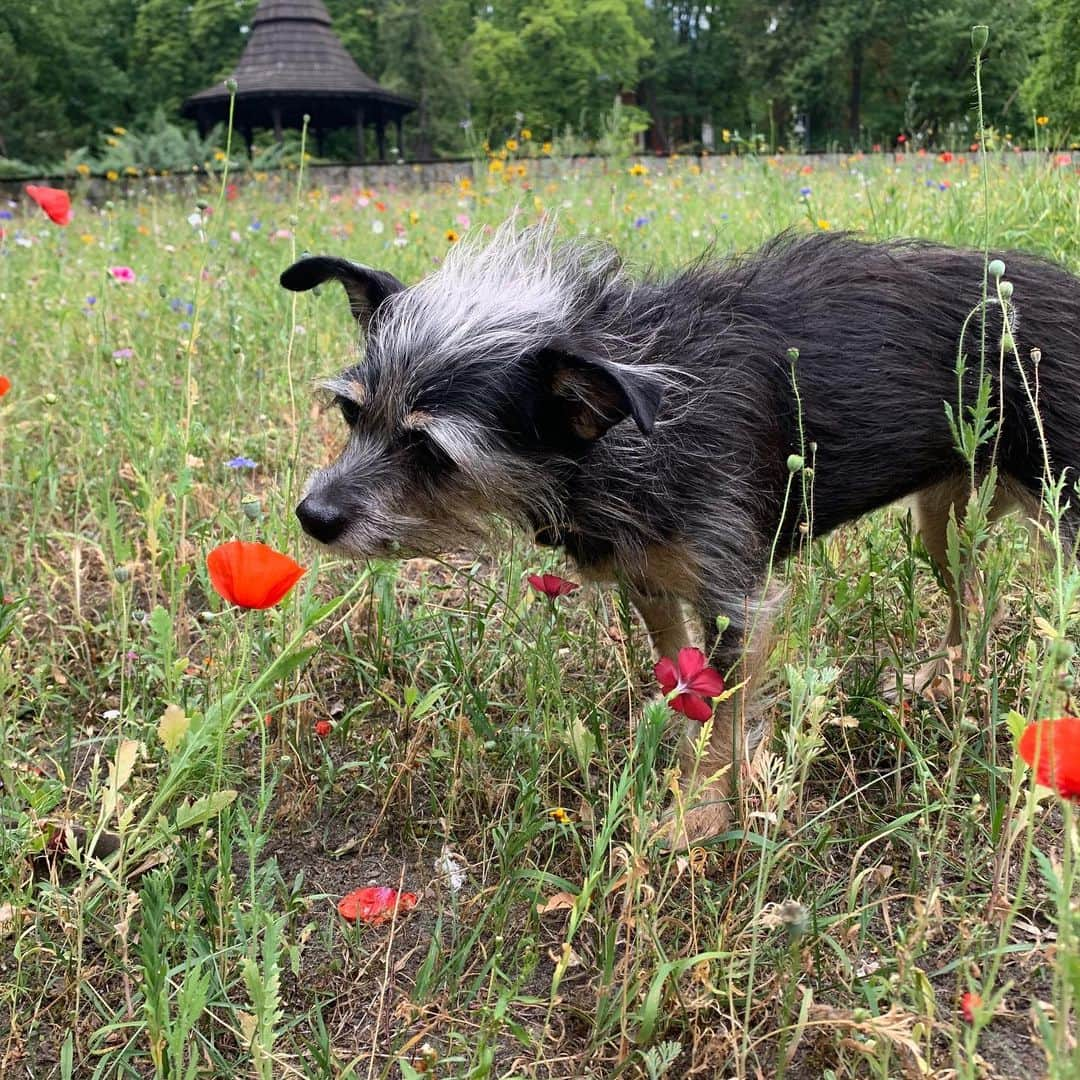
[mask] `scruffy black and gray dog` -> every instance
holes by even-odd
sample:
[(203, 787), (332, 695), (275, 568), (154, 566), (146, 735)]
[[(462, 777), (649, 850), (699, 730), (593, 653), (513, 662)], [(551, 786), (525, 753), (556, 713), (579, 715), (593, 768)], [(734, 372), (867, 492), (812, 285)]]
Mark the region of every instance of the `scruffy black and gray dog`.
[[(314, 474), (296, 511), (306, 533), (335, 550), (359, 557), (440, 553), (483, 530), (493, 516), (526, 525), (542, 543), (563, 547), (587, 576), (626, 581), (659, 655), (672, 656), (690, 640), (683, 604), (695, 614), (715, 666), (752, 687), (769, 604), (762, 591), (770, 557), (787, 555), (810, 530), (816, 535), (905, 496), (912, 496), (925, 546), (944, 572), (948, 510), (968, 497), (968, 475), (955, 447), (944, 404), (973, 403), (978, 385), (981, 320), (984, 273), (982, 254), (912, 241), (865, 243), (841, 234), (783, 235), (752, 255), (696, 265), (666, 280), (634, 281), (607, 247), (556, 240), (550, 228), (520, 231), (506, 225), (489, 241), (459, 244), (434, 274), (408, 288), (390, 274), (331, 257), (306, 257), (282, 273), (282, 285), (300, 292), (333, 278), (343, 284), (367, 342), (365, 360), (329, 382), (350, 431), (339, 459)], [(1021, 362), (1010, 354), (998, 368), (1003, 309), (992, 285), (986, 332), (1000, 425), (995, 460), (1002, 478), (992, 514), (1037, 502), (1045, 469), (1032, 401), (1037, 398), (1053, 472), (1080, 467), (1080, 281), (1050, 262), (1015, 253), (1003, 256), (1013, 290), (1010, 319)], [(704, 837), (725, 827), (731, 770), (743, 752), (745, 707), (735, 696), (718, 706), (708, 751), (689, 778), (686, 837)], [(814, 466), (809, 499), (785, 499), (792, 453)], [(958, 349), (968, 356), (967, 374), (957, 379)], [(955, 603), (949, 639), (959, 639)], [(693, 754), (684, 752), (684, 775), (693, 771)]]

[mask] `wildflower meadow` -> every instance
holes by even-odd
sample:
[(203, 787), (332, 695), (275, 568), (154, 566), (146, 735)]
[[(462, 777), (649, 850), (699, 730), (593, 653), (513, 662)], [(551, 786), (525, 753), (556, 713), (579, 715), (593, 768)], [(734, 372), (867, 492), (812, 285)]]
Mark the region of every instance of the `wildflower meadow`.
[(589, 161), (520, 152), (516, 144), (442, 184), (330, 188), (302, 170), (212, 178), (182, 189), (120, 177), (93, 203), (77, 181), (63, 197), (42, 186), (0, 200), (0, 979), (0, 1074), (6, 1077), (659, 1077), (875, 1078), (1078, 1077), (1079, 915), (1075, 908), (1080, 725), (1073, 715), (1080, 572), (1054, 524), (1075, 477), (1049, 492), (1038, 546), (1017, 518), (985, 530), (986, 496), (978, 494), (951, 539), (964, 574), (964, 643), (949, 678), (916, 695), (903, 683), (939, 645), (948, 604), (902, 505), (811, 543), (775, 572), (790, 588), (768, 669), (770, 737), (747, 769), (732, 830), (690, 851), (669, 849), (659, 827), (674, 785), (674, 710), (705, 720), (723, 684), (699, 653), (656, 662), (623, 592), (580, 583), (571, 564), (496, 526), (490, 545), (437, 558), (349, 564), (306, 542), (293, 514), (304, 480), (344, 439), (342, 419), (315, 388), (356, 356), (355, 324), (337, 285), (299, 296), (278, 288), (278, 273), (306, 252), (343, 255), (414, 281), (438, 265), (449, 246), (517, 214), (522, 226), (553, 214), (561, 231), (614, 244), (637, 273), (665, 273), (692, 259), (749, 249), (781, 230), (845, 230), (1044, 253), (1080, 273), (1080, 170), (1071, 153), (894, 152), (815, 159), (765, 155)]

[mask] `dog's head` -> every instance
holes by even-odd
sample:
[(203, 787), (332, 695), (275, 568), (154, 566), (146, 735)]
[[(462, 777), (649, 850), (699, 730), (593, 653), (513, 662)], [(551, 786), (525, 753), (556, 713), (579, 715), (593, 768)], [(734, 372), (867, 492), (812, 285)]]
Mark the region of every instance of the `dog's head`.
[(629, 287), (612, 252), (574, 244), (556, 244), (547, 228), (521, 232), (504, 227), (485, 246), (471, 241), (451, 249), (440, 269), (411, 288), (386, 273), (337, 258), (313, 255), (294, 264), (280, 276), (284, 288), (303, 292), (332, 279), (342, 283), (365, 340), (364, 360), (323, 385), (340, 407), (348, 438), (337, 460), (312, 475), (296, 511), (305, 531), (317, 540), (352, 556), (437, 553), (480, 531), (493, 515), (542, 526), (560, 526), (560, 486), (612, 427), (625, 421), (647, 436), (652, 430), (663, 392), (663, 377), (640, 362), (644, 350), (625, 333)]

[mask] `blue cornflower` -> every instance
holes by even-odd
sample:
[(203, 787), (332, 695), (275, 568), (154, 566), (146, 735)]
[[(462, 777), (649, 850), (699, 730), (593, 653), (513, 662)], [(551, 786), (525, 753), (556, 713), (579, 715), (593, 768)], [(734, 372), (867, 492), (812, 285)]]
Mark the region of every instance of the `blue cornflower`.
[(639, 216), (634, 222), (634, 227), (639, 229), (643, 227), (649, 223), (650, 219), (646, 216)]
[(8, 210), (0, 210), (0, 219), (8, 220), (12, 220), (13, 216), (12, 212)]
[(808, 197), (812, 192), (812, 188), (807, 186), (800, 188), (799, 193), (801, 197)]
[(243, 469), (254, 469), (257, 465), (256, 461), (244, 456), (237, 456), (225, 463), (227, 468), (236, 470)]
[(86, 302), (88, 306), (92, 306), (96, 304), (97, 300), (96, 296), (91, 295), (86, 297)]
[(253, 219), (249, 225), (249, 229), (253, 231), (257, 231), (261, 229), (261, 220), (257, 219)]

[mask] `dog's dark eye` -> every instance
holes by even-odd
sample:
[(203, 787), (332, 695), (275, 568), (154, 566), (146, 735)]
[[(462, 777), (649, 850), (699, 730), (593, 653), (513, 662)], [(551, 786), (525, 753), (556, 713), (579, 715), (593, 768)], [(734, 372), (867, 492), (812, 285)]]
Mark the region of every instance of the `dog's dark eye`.
[(392, 451), (405, 457), (413, 468), (430, 476), (440, 473), (452, 467), (453, 462), (425, 431), (417, 429), (406, 429), (395, 435), (391, 443)]
[(356, 426), (359, 418), (359, 407), (356, 402), (351, 399), (338, 395), (335, 399), (335, 403), (340, 409), (346, 423), (351, 427)]

